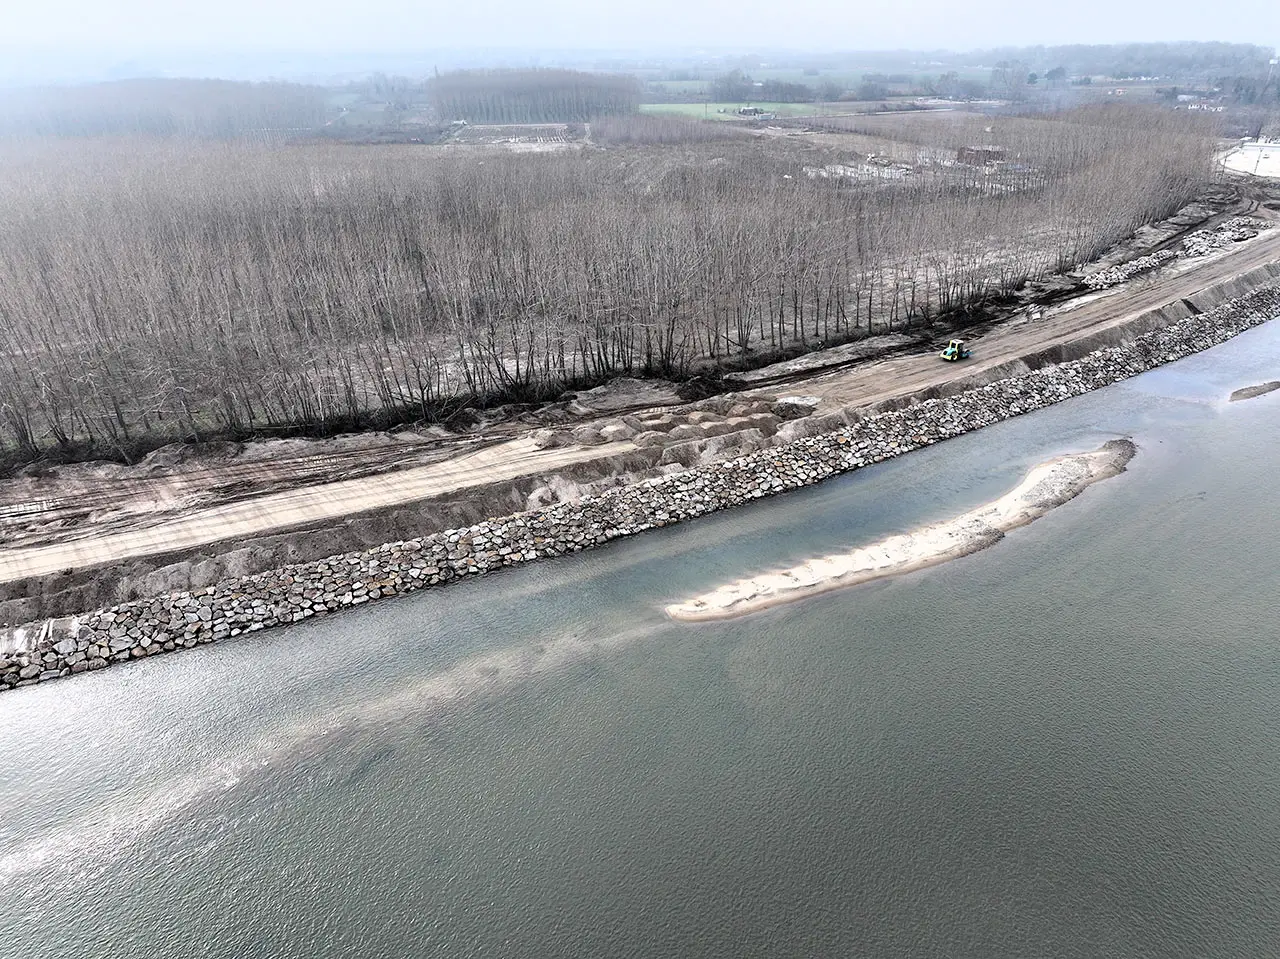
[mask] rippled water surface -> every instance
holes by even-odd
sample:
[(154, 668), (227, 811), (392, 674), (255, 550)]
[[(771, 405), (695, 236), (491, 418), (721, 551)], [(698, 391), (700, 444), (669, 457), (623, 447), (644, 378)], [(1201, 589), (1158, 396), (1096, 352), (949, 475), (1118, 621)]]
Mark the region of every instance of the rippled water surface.
[[(1280, 954), (1280, 393), (1227, 405), (1231, 389), (1277, 377), (1280, 323), (1131, 381), (814, 488), (581, 555), (210, 648), (0, 696), (4, 772), (0, 779), (0, 943), (14, 957), (825, 956), (898, 957), (1254, 957)], [(725, 624), (667, 622), (661, 606), (726, 581), (953, 515), (1007, 491), (1034, 462), (1128, 434), (1141, 449), (1131, 468), (977, 556)]]

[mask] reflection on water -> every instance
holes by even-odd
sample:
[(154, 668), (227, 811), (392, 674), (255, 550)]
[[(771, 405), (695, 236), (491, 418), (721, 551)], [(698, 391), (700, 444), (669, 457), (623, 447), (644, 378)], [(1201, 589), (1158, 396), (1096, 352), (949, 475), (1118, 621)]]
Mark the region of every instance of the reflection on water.
[[(19, 956), (831, 955), (902, 956), (1262, 956), (1280, 943), (1280, 617), (1274, 609), (1278, 514), (1260, 497), (1280, 467), (1277, 394), (1238, 404), (1219, 403), (1233, 388), (1276, 377), (1280, 330), (1262, 329), (1168, 369), (790, 496), (578, 555), (323, 621), (0, 697), (0, 719), (9, 736), (0, 794), (0, 888), (8, 904), (0, 931)], [(1037, 461), (1127, 433), (1141, 448), (1130, 469), (978, 556), (737, 621), (697, 626), (666, 621), (663, 605), (712, 585), (952, 515), (997, 496)]]

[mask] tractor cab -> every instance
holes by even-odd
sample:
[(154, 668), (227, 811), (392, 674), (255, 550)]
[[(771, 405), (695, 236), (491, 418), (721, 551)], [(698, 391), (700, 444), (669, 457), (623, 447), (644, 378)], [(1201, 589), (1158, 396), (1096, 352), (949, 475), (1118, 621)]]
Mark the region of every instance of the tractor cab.
[(971, 357), (971, 352), (965, 345), (965, 341), (960, 339), (951, 339), (944, 350), (938, 355), (945, 361), (954, 362)]

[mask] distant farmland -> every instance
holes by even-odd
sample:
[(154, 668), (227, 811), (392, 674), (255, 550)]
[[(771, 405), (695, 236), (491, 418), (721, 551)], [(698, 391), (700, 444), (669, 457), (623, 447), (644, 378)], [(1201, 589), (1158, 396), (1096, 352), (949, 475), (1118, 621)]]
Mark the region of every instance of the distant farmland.
[(853, 113), (866, 110), (867, 104), (854, 102), (840, 103), (789, 103), (744, 101), (732, 103), (726, 102), (698, 103), (643, 103), (639, 108), (642, 113), (677, 115), (686, 117), (724, 120), (741, 119), (737, 112), (740, 108), (749, 106), (784, 117), (805, 116), (834, 113)]

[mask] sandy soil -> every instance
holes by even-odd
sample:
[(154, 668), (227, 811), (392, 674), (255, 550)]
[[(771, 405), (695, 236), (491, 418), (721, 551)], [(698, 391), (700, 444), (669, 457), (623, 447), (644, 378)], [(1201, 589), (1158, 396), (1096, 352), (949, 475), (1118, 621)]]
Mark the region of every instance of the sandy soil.
[(666, 608), (667, 614), (676, 620), (701, 621), (734, 618), (832, 590), (918, 570), (976, 552), (1000, 540), (1007, 531), (1029, 524), (1052, 509), (1072, 499), (1090, 485), (1123, 472), (1136, 449), (1126, 440), (1113, 440), (1096, 451), (1060, 457), (1035, 467), (1016, 488), (993, 502), (951, 519), (846, 552), (813, 559), (792, 568), (743, 579)]
[[(0, 483), (0, 582), (118, 562), (290, 529), (306, 524), (439, 497), (517, 477), (536, 477), (546, 483), (568, 465), (608, 459), (635, 448), (627, 440), (587, 445), (574, 441), (538, 449), (530, 439), (531, 422), (524, 415), (461, 435), (385, 434), (334, 441), (292, 441), (269, 456), (250, 453), (270, 444), (249, 444), (236, 455), (203, 457), (192, 463), (145, 462), (137, 467), (81, 467)], [(739, 400), (767, 404), (788, 393), (817, 397), (816, 416), (842, 409), (874, 407), (1003, 375), (1026, 357), (1085, 346), (1154, 309), (1168, 306), (1256, 267), (1280, 261), (1280, 229), (1272, 229), (1209, 256), (1185, 260), (1100, 294), (1087, 294), (1045, 311), (1041, 320), (1029, 321), (1020, 314), (970, 338), (974, 359), (956, 365), (939, 362), (934, 344), (913, 352), (830, 369), (775, 370), (773, 376), (756, 377)], [(697, 426), (707, 414), (682, 410), (670, 383), (650, 387), (632, 380), (619, 390), (584, 393), (543, 413), (570, 427), (613, 420), (627, 412), (641, 416), (668, 411), (677, 425)], [(674, 429), (663, 443), (685, 439)]]
[(855, 342), (835, 346), (755, 370), (727, 374), (724, 380), (747, 387), (794, 375), (829, 372), (832, 367), (842, 365), (868, 361), (889, 353), (896, 353), (907, 347), (920, 345), (928, 338), (923, 334), (908, 335), (903, 332), (869, 337)]
[[(190, 512), (118, 532), (54, 544), (0, 552), (0, 582), (118, 559), (179, 550), (218, 541), (248, 537), (267, 529), (340, 519), (352, 514), (453, 492), (471, 486), (524, 476), (533, 471), (553, 470), (600, 456), (599, 448), (567, 447), (542, 451), (524, 437), (428, 465), (389, 473), (301, 488)], [(609, 444), (614, 455), (636, 449), (631, 443)]]

